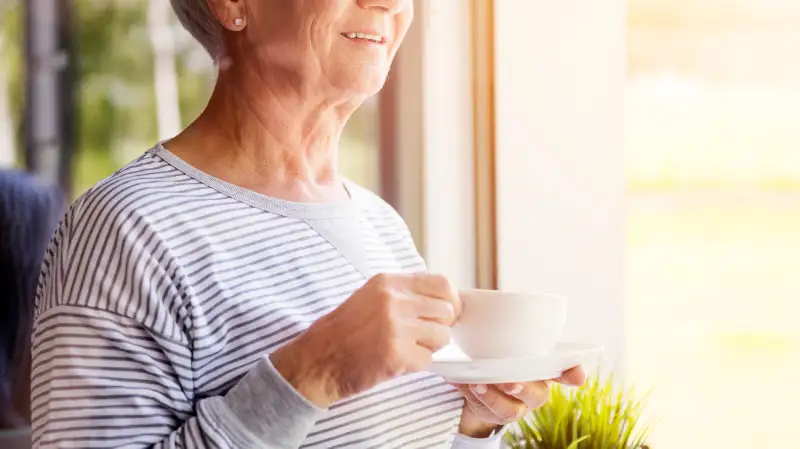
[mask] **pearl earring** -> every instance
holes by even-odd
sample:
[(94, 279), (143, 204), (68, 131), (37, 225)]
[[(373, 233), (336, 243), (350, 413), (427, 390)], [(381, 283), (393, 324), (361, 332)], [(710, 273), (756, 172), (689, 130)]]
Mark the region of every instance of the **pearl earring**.
[(243, 24), (243, 20), (240, 18), (236, 18), (234, 22), (235, 25), (237, 26), (241, 26)]

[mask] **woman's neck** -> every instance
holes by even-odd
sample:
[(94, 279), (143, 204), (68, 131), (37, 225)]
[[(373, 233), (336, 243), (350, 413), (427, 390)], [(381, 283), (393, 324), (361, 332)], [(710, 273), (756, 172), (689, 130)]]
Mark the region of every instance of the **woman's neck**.
[(338, 144), (344, 125), (358, 104), (329, 101), (323, 92), (309, 90), (306, 85), (325, 86), (318, 82), (292, 82), (299, 77), (243, 66), (233, 66), (221, 71), (217, 84), (207, 107), (194, 123), (178, 136), (165, 144), (168, 149), (195, 167), (226, 181), (266, 195), (296, 201), (326, 201), (342, 199), (345, 194), (338, 172)]

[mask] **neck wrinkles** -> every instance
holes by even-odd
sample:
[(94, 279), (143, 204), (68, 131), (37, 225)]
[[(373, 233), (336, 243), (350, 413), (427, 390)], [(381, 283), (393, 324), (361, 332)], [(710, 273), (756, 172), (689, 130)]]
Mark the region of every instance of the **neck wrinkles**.
[(245, 161), (255, 170), (271, 177), (283, 175), (289, 178), (316, 183), (325, 183), (336, 179), (339, 140), (345, 124), (357, 105), (331, 101), (318, 89), (312, 89), (307, 86), (325, 84), (306, 81), (295, 75), (268, 67), (255, 67), (251, 64), (233, 64), (221, 71), (215, 90), (208, 107), (202, 118), (205, 126), (211, 129), (224, 130), (220, 137), (231, 141), (229, 147), (235, 158)]

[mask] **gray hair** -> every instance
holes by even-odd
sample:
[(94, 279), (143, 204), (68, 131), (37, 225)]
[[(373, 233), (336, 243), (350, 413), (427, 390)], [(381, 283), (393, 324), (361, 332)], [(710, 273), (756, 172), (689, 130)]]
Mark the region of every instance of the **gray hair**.
[(224, 50), (223, 35), (223, 27), (216, 19), (209, 8), (207, 0), (170, 0), (174, 11), (183, 26), (208, 52), (215, 61), (219, 59), (223, 54)]

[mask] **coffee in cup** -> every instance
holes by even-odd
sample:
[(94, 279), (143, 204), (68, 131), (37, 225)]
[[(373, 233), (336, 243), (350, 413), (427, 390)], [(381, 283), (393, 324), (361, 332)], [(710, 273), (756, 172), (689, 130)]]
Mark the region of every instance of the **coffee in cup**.
[(528, 358), (545, 356), (551, 352), (561, 337), (566, 320), (567, 306), (566, 299), (553, 295), (540, 293), (509, 293), (500, 291), (471, 289), (461, 291), (460, 296), (463, 308), (459, 318), (452, 328), (452, 334), (455, 344), (471, 359)]

